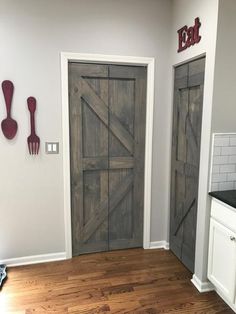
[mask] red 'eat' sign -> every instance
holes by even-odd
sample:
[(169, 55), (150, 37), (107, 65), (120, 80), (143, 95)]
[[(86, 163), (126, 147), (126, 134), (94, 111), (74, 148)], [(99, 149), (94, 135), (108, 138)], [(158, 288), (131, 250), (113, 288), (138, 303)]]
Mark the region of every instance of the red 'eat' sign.
[(178, 52), (180, 52), (186, 49), (195, 44), (200, 42), (201, 38), (200, 34), (199, 36), (199, 31), (201, 24), (199, 18), (195, 18), (195, 22), (194, 26), (189, 27), (186, 25), (177, 31), (178, 35)]

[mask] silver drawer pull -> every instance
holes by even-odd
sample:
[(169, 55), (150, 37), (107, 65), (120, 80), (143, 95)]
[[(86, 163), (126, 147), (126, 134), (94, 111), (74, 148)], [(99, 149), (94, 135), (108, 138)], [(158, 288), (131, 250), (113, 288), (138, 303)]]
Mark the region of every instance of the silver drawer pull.
[(236, 239), (234, 236), (230, 236), (230, 240), (233, 241), (235, 241)]

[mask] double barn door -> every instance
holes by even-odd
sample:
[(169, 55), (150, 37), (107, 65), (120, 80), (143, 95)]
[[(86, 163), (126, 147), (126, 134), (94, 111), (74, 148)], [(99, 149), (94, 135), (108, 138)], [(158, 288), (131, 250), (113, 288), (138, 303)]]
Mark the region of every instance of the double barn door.
[(94, 252), (135, 247), (141, 247), (143, 242), (143, 211), (144, 177), (145, 125), (146, 101), (146, 67), (76, 63), (69, 63), (69, 96), (70, 128), (71, 174), (72, 239), (73, 255)]

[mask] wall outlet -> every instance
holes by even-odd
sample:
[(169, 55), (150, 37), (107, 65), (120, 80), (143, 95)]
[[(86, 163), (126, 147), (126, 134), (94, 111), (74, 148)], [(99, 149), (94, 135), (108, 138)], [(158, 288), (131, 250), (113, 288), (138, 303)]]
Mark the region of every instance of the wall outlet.
[(45, 150), (46, 154), (59, 154), (59, 142), (46, 142), (45, 145)]

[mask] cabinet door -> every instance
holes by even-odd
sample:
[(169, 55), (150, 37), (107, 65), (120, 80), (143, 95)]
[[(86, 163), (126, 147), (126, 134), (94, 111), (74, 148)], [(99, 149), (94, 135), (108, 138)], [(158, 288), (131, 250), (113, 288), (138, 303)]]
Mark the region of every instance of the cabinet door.
[(230, 302), (234, 301), (235, 290), (236, 268), (236, 234), (213, 219), (211, 217), (210, 230), (209, 252), (208, 265), (208, 278), (215, 286)]

